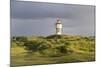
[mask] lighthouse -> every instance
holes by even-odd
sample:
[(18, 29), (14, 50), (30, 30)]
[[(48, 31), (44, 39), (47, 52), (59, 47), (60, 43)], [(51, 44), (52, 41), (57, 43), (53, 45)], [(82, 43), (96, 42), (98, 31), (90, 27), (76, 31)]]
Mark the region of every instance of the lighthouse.
[(56, 35), (61, 35), (62, 33), (62, 24), (60, 20), (61, 19), (57, 19), (56, 26)]

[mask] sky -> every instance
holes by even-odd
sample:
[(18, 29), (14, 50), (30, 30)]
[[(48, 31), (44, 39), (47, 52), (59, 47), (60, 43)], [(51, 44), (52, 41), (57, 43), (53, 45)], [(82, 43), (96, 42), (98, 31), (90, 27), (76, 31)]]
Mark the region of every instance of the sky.
[(91, 5), (83, 5), (67, 4), (48, 3), (38, 2), (29, 2), (19, 1), (11, 0), (11, 35), (16, 36), (28, 36), (33, 35), (42, 36), (46, 36), (55, 34), (56, 31), (55, 26), (55, 25), (57, 18), (60, 18), (61, 21), (63, 26), (63, 32), (61, 33), (68, 35), (77, 35), (94, 36), (95, 34), (95, 6)]

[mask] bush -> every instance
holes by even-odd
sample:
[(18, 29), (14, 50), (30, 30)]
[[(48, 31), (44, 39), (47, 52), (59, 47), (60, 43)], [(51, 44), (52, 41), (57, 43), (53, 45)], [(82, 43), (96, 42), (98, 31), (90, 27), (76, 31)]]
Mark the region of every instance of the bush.
[(34, 51), (41, 51), (46, 49), (52, 46), (50, 44), (48, 41), (42, 40), (35, 40), (33, 41), (29, 41), (24, 44), (24, 45), (27, 50)]
[(27, 37), (26, 37), (20, 36), (22, 37), (16, 37), (16, 41), (22, 42), (26, 42), (27, 41)]
[(59, 52), (62, 53), (67, 53), (67, 50), (65, 46), (59, 46), (55, 48), (58, 49)]
[(37, 42), (33, 41), (29, 41), (24, 44), (25, 48), (26, 49), (31, 51), (35, 51), (38, 50), (39, 44)]

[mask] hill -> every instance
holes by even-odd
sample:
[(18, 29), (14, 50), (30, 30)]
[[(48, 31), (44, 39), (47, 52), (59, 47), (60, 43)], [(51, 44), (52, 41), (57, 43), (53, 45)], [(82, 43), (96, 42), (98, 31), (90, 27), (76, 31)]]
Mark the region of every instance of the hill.
[(27, 37), (23, 36), (17, 37), (12, 37), (11, 42), (11, 47), (12, 45), (11, 52), (11, 58), (12, 56), (11, 60), (12, 64), (16, 66), (17, 65), (25, 65), (38, 64), (42, 64), (57, 63), (74, 62), (90, 61), (94, 61), (95, 59), (95, 38), (94, 36), (86, 37), (81, 36), (67, 35), (63, 35), (59, 36), (55, 35), (51, 35), (46, 37), (39, 36), (35, 36)]

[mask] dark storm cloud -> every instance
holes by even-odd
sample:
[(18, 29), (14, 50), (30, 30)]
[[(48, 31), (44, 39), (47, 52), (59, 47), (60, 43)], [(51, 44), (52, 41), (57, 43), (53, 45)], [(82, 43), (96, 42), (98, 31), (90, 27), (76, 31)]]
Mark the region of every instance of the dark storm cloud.
[(87, 15), (88, 13), (91, 14), (93, 13), (90, 11), (92, 11), (94, 7), (90, 6), (83, 6), (79, 5), (81, 6), (77, 5), (71, 5), (57, 4), (42, 3), (40, 3), (34, 2), (36, 3), (32, 2), (21, 2), (17, 1), (17, 2), (10, 4), (12, 5), (12, 9), (11, 16), (15, 18), (26, 19), (42, 18), (49, 17), (54, 17), (69, 18), (79, 18), (83, 16), (83, 17)]
[(67, 34), (85, 35), (94, 35), (94, 25), (95, 21), (94, 16), (94, 11), (95, 7), (94, 6), (86, 5), (78, 5), (62, 4), (57, 4), (45, 3), (31, 2), (27, 2), (11, 1), (11, 30), (14, 36), (15, 35), (30, 35), (34, 34), (39, 35), (47, 35), (54, 34), (55, 32), (55, 28), (54, 23), (55, 25), (56, 19), (57, 17), (61, 18), (61, 20), (63, 24), (63, 33), (65, 34), (69, 33)]
[(56, 21), (48, 18), (44, 19), (43, 18), (41, 23), (41, 21), (36, 19), (36, 20), (31, 19), (33, 20), (28, 19), (30, 20), (24, 19), (26, 20), (18, 19), (13, 19), (10, 21), (15, 23), (11, 23), (12, 34), (15, 35), (44, 35), (42, 36), (53, 34), (55, 33), (55, 28), (54, 21)]

